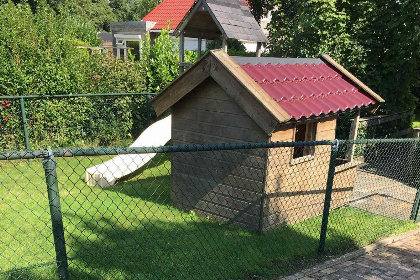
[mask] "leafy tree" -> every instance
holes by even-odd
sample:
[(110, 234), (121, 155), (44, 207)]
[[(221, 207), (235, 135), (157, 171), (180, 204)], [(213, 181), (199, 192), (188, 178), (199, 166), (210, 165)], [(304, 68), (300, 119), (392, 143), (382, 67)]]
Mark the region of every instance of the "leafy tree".
[(107, 0), (49, 0), (49, 4), (57, 11), (62, 13), (66, 13), (75, 14), (79, 16), (84, 17), (90, 20), (94, 23), (98, 30), (110, 31), (110, 22), (118, 20), (114, 14), (112, 9), (109, 5)]
[(145, 42), (143, 44), (143, 56), (141, 62), (143, 66), (143, 75), (146, 79), (147, 89), (152, 92), (159, 92), (179, 75), (179, 70), (178, 66), (179, 58), (177, 49), (178, 41), (170, 37), (169, 30), (163, 29), (160, 36), (155, 39), (154, 44), (150, 44), (150, 37), (146, 36)]
[(113, 9), (114, 13), (119, 21), (137, 21), (141, 20), (145, 16), (160, 3), (163, 1), (161, 0), (110, 0), (109, 5)]
[(345, 10), (337, 8), (336, 0), (318, 0), (302, 1), (281, 1), (278, 11), (274, 13), (270, 31), (271, 53), (282, 56), (305, 57), (315, 57), (322, 53), (326, 53), (333, 57), (340, 62), (346, 64), (350, 71), (357, 71), (360, 67), (365, 56), (364, 50), (347, 29), (349, 17)]
[(397, 1), (375, 0), (360, 1), (356, 6), (349, 2), (343, 2), (343, 7), (349, 10), (352, 17), (352, 21), (353, 25), (358, 27), (358, 31), (355, 35), (360, 43), (366, 51), (365, 69), (363, 74), (369, 85), (385, 98), (388, 110), (405, 110), (414, 108), (416, 99), (412, 92), (419, 84), (420, 80), (420, 2), (407, 0)]
[[(110, 22), (118, 20), (116, 19), (118, 18), (114, 15), (113, 10), (108, 4), (108, 0), (13, 0), (12, 2), (16, 4), (28, 4), (31, 8), (32, 12), (36, 13), (38, 7), (44, 7), (47, 5), (51, 7), (56, 13), (61, 14), (70, 14), (77, 15), (84, 18), (88, 19), (94, 23), (98, 30), (104, 30), (109, 31), (109, 26)], [(0, 0), (0, 4), (2, 3), (6, 3), (11, 0)]]
[(413, 109), (416, 99), (410, 91), (419, 84), (420, 29), (418, 21), (420, 8), (420, 3), (416, 1), (365, 0), (356, 2), (347, 0), (276, 0), (273, 4), (279, 9), (273, 13), (273, 18), (270, 28), (270, 49), (273, 55), (280, 56), (311, 57), (317, 56), (321, 53), (327, 53), (359, 77), (386, 100), (386, 111), (393, 111)]
[(131, 11), (132, 15), (132, 20), (140, 20), (145, 16), (152, 10), (162, 2), (162, 0), (134, 0), (130, 2)]
[(127, 21), (131, 20), (131, 11), (128, 0), (110, 0), (109, 3), (109, 5), (112, 9), (118, 21)]
[(269, 9), (272, 8), (271, 1), (267, 0), (248, 0), (248, 2), (251, 8), (251, 12), (256, 20), (259, 22), (264, 15), (265, 14), (266, 14)]
[[(228, 52), (228, 54), (234, 56), (255, 56), (255, 53), (251, 53), (247, 52), (245, 45), (241, 42), (239, 40), (231, 38), (227, 40)], [(219, 40), (207, 40), (206, 48), (209, 50), (215, 49), (222, 48), (222, 41), (221, 39)]]

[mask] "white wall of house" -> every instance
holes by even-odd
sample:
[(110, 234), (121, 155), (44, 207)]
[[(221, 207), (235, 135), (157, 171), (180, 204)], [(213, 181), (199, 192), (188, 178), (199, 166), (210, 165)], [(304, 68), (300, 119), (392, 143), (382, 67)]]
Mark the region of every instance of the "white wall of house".
[(272, 11), (268, 11), (268, 13), (264, 16), (263, 17), (260, 22), (260, 25), (265, 35), (268, 36), (269, 34), (268, 26), (270, 23), (272, 19), (272, 14), (276, 9), (277, 11), (277, 7)]
[[(255, 42), (242, 42), (245, 47), (247, 52), (256, 52), (257, 48), (257, 43)], [(262, 51), (263, 52), (265, 51), (265, 47), (263, 45), (261, 49)]]
[[(260, 22), (260, 25), (265, 35), (268, 37), (269, 35), (268, 25), (270, 24), (272, 18), (272, 14), (277, 8), (277, 7), (272, 11), (267, 11), (269, 12), (265, 15), (263, 17)], [(257, 47), (257, 43), (255, 42), (243, 42), (243, 43), (245, 47), (248, 52), (255, 52)], [(264, 52), (266, 48), (263, 46), (262, 48), (262, 52)]]

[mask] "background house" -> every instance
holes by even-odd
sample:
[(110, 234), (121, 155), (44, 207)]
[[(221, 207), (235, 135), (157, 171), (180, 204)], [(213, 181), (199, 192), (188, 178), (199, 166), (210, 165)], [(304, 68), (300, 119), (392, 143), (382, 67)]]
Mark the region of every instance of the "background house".
[[(198, 46), (202, 46), (202, 39), (208, 39), (217, 42), (221, 42), (222, 48), (226, 53), (228, 50), (228, 39), (235, 39), (242, 42), (255, 42), (257, 46), (255, 50), (256, 56), (261, 56), (262, 44), (268, 41), (260, 26), (251, 13), (250, 8), (247, 2), (236, 0), (226, 0), (222, 1), (214, 0), (197, 0), (179, 24), (175, 31), (175, 35), (180, 38), (179, 44), (180, 74), (191, 64), (184, 62), (185, 37), (193, 37), (198, 39)], [(198, 51), (198, 57), (201, 57), (201, 51)]]
[[(151, 29), (150, 33), (152, 38), (156, 38), (163, 28), (168, 28), (168, 23), (172, 34), (193, 6), (196, 0), (165, 0), (160, 4), (153, 10), (147, 15), (143, 19), (143, 21), (147, 21), (156, 22), (156, 25)], [(198, 38), (185, 37), (185, 50), (198, 50)], [(251, 52), (255, 52), (257, 47), (257, 43), (253, 41), (248, 40), (244, 40), (243, 43), (247, 51)], [(265, 27), (263, 30), (264, 34), (268, 35), (268, 31), (266, 28), (271, 17), (272, 16), (268, 16), (263, 18), (261, 22)], [(203, 52), (206, 48), (207, 41), (203, 38), (202, 49)], [(242, 2), (243, 2), (249, 5), (247, 0), (236, 0)]]
[[(243, 43), (247, 51), (256, 52), (258, 57), (263, 48), (262, 44), (267, 42), (266, 34), (268, 33), (267, 28), (263, 30), (261, 28), (250, 12), (247, 0), (228, 0), (224, 1), (200, 0), (165, 0), (143, 18), (142, 22), (115, 22), (111, 23), (111, 34), (103, 33), (99, 34), (103, 43), (103, 47), (112, 49), (115, 56), (127, 58), (128, 49), (133, 49), (134, 54), (140, 57), (142, 48), (141, 43), (146, 33), (150, 34), (152, 41), (159, 36), (163, 29), (169, 28), (173, 38), (180, 37), (181, 42), (180, 46), (180, 50), (196, 50), (200, 49), (199, 54), (206, 49), (207, 44), (207, 40), (222, 41), (222, 45), (226, 48), (226, 39), (237, 39)], [(266, 27), (268, 18), (263, 18), (262, 23)], [(110, 39), (112, 40), (112, 47), (109, 47)], [(196, 35), (195, 29), (201, 35)], [(191, 34), (184, 36), (183, 33)]]
[(113, 40), (112, 35), (111, 33), (98, 32), (98, 35), (101, 40), (102, 44), (102, 46), (108, 48), (112, 48), (112, 44)]
[[(169, 27), (172, 34), (176, 28), (181, 21), (185, 16), (192, 6), (196, 0), (165, 0), (159, 4), (159, 5), (143, 18), (143, 21), (148, 21), (156, 23), (154, 27), (150, 30), (150, 35), (152, 40), (161, 34), (161, 30)], [(187, 37), (185, 40), (185, 50), (198, 50), (198, 38), (191, 38)], [(206, 48), (206, 43), (205, 40), (202, 48), (203, 52)]]
[[(152, 101), (158, 116), (170, 108), (172, 113), (172, 145), (253, 142), (330, 140), (335, 138), (336, 119), (339, 112), (377, 106), (384, 100), (326, 55), (316, 59), (310, 59), (229, 57), (222, 49), (209, 53), (176, 80)], [(296, 147), (276, 149), (183, 153), (173, 153), (172, 158), (172, 178), (171, 195), (173, 201), (178, 207), (255, 230), (264, 231), (322, 214), (326, 178), (329, 164), (330, 146), (312, 147)], [(355, 166), (351, 162), (336, 169), (332, 208), (348, 202), (354, 184)], [(311, 203), (311, 212), (301, 213), (296, 203)]]

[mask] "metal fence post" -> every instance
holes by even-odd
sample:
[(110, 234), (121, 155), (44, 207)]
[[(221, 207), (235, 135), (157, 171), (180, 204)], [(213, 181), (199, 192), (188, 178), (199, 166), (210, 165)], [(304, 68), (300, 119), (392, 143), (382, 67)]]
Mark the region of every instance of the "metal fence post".
[(151, 125), (150, 124), (150, 98), (148, 93), (146, 96), (147, 113), (147, 126)]
[(57, 164), (53, 154), (51, 150), (48, 150), (48, 156), (45, 157), (43, 161), (43, 165), (45, 172), (50, 210), (52, 225), (52, 229), (54, 240), (55, 249), (56, 255), (56, 260), (58, 268), (59, 280), (66, 280), (70, 279), (69, 273), (67, 256), (65, 244), (64, 231), (62, 216), (59, 193), (58, 188), (58, 181), (56, 169)]
[(331, 147), (330, 161), (328, 173), (327, 183), (325, 196), (324, 203), (324, 207), (322, 220), (320, 237), (318, 250), (318, 254), (323, 254), (325, 249), (325, 245), (328, 225), (329, 212), (333, 187), (334, 178), (336, 163), (336, 159), (338, 154), (339, 142), (337, 139)]
[(419, 212), (420, 204), (420, 186), (417, 190), (417, 192), (413, 206), (410, 219), (416, 221), (417, 221)]
[(23, 127), (25, 146), (26, 150), (30, 150), (30, 146), (28, 133), (27, 124), (27, 120), (26, 116), (24, 98), (22, 97), (19, 98), (20, 102), (21, 114)]

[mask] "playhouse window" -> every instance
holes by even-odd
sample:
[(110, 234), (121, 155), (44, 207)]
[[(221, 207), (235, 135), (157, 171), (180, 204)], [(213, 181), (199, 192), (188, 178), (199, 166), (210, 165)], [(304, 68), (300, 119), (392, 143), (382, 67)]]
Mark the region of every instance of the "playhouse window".
[[(317, 126), (315, 122), (312, 122), (308, 123), (296, 125), (295, 130), (294, 141), (315, 141), (316, 139), (316, 128)], [(303, 147), (294, 147), (293, 152), (293, 159), (295, 159), (314, 155), (315, 150), (314, 146), (307, 146)]]

